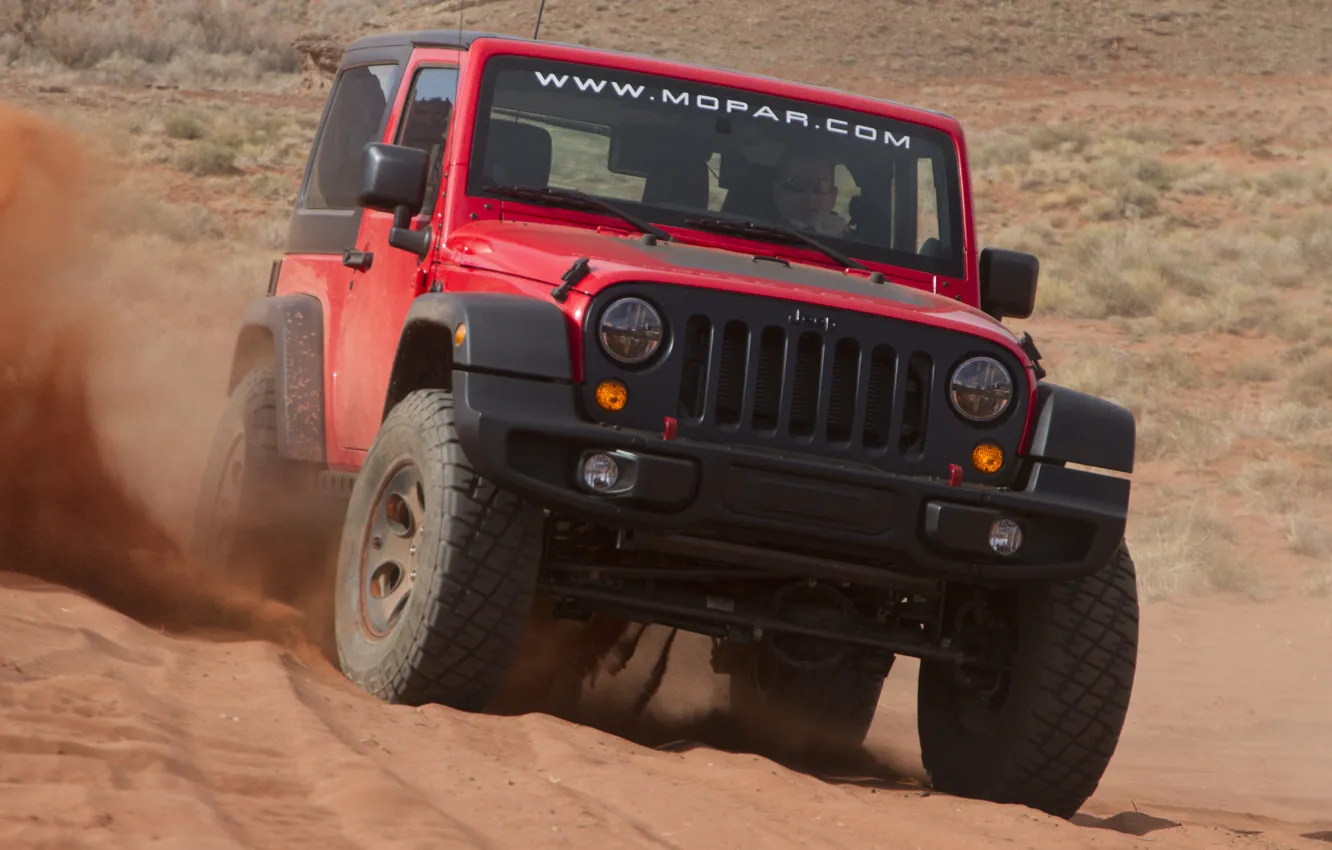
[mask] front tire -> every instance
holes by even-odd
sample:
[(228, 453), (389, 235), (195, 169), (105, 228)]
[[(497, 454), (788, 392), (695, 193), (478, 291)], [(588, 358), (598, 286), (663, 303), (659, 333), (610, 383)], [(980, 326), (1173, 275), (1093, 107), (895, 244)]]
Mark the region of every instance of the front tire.
[(542, 548), (543, 511), (479, 476), (469, 465), (457, 437), (451, 395), (438, 389), (412, 392), (388, 415), (366, 458), (350, 499), (339, 557), (335, 596), (335, 627), (338, 658), (344, 674), (365, 691), (385, 701), (415, 705), (434, 702), (467, 711), (482, 711), (497, 696), (509, 673), (533, 604)]
[(918, 727), (923, 761), (935, 789), (960, 796), (1025, 805), (1067, 820), (1094, 792), (1115, 751), (1127, 713), (1135, 673), (1139, 628), (1139, 613), (1135, 566), (1124, 544), (1101, 570), (1078, 580), (1032, 586), (976, 607), (976, 628), (970, 632), (990, 645), (1007, 643), (1012, 666), (998, 674), (969, 673), (948, 662), (922, 661), (918, 688)]

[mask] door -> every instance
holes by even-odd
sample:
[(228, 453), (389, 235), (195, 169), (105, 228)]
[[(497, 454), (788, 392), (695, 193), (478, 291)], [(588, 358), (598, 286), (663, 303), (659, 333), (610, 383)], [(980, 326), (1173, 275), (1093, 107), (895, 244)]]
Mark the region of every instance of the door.
[[(354, 248), (364, 254), (369, 263), (348, 269), (347, 289), (334, 366), (334, 413), (338, 426), (335, 432), (343, 449), (366, 451), (378, 432), (398, 338), (412, 301), (423, 291), (426, 267), (413, 253), (389, 246), (387, 241), (393, 218), (391, 214), (365, 209)], [(430, 172), (425, 203), (413, 226), (430, 226), (439, 197), (440, 178), (459, 75), (457, 64), (445, 64), (444, 51), (430, 51), (431, 58), (419, 57), (408, 70), (410, 80), (396, 125), (391, 122), (385, 141), (417, 148), (430, 154)]]
[[(381, 138), (390, 119), (391, 106), (407, 61), (400, 49), (375, 48), (358, 51), (344, 58), (323, 111), (292, 216), (277, 289), (281, 294), (306, 293), (320, 300), (323, 308), (324, 364), (330, 368), (336, 359), (337, 334), (348, 289), (348, 270), (342, 264), (342, 251), (354, 242), (361, 228), (362, 210), (356, 205), (360, 153), (366, 144)], [(348, 460), (337, 439), (335, 422), (330, 404), (335, 395), (332, 370), (325, 367), (323, 379), (325, 410), (320, 411), (327, 431), (326, 460), (337, 468)]]

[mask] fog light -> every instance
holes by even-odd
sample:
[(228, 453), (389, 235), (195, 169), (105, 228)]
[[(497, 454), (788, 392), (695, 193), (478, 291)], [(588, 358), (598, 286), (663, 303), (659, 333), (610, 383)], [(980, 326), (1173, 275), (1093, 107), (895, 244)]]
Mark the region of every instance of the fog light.
[(627, 403), (627, 388), (622, 381), (609, 378), (598, 385), (595, 392), (595, 397), (599, 406), (608, 411), (617, 412), (623, 409)]
[(995, 521), (990, 528), (989, 544), (992, 550), (999, 555), (1006, 556), (1015, 554), (1021, 547), (1023, 542), (1021, 528), (1015, 521), (1006, 518)]
[(598, 491), (606, 491), (612, 489), (619, 480), (620, 472), (617, 462), (607, 454), (599, 453), (588, 456), (584, 462), (582, 471), (584, 482), (590, 489)]
[(977, 444), (973, 450), (971, 457), (971, 461), (974, 467), (979, 471), (986, 474), (994, 474), (1002, 468), (1004, 461), (1004, 454), (1002, 448), (996, 443), (987, 441)]

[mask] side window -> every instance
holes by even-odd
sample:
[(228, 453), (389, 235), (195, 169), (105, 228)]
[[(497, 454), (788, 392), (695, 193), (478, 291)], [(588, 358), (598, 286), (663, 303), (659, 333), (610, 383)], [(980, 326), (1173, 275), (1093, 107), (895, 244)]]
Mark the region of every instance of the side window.
[(418, 71), (413, 81), (395, 143), (423, 151), (430, 156), (430, 168), (426, 191), (426, 200), (422, 213), (429, 215), (433, 211), (440, 184), (444, 153), (457, 88), (459, 71), (452, 67), (425, 67)]
[(336, 82), (327, 118), (315, 151), (309, 180), (303, 199), (302, 208), (312, 210), (355, 210), (361, 175), (362, 154), (365, 144), (375, 141), (381, 131), (398, 71), (397, 64), (381, 64), (350, 68), (344, 71)]

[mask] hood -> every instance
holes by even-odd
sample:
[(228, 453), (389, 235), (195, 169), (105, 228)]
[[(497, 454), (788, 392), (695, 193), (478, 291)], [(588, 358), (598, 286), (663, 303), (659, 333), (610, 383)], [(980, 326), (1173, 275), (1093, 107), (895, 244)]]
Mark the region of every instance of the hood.
[(662, 241), (650, 246), (637, 238), (582, 228), (533, 222), (473, 221), (457, 229), (446, 244), (462, 266), (526, 278), (556, 286), (577, 259), (587, 257), (590, 271), (573, 289), (590, 296), (609, 285), (634, 279), (718, 289), (797, 301), (928, 324), (973, 334), (1016, 349), (1017, 339), (1009, 329), (985, 313), (953, 299), (890, 281), (878, 285), (863, 277), (792, 260), (789, 265), (755, 257), (749, 252)]

